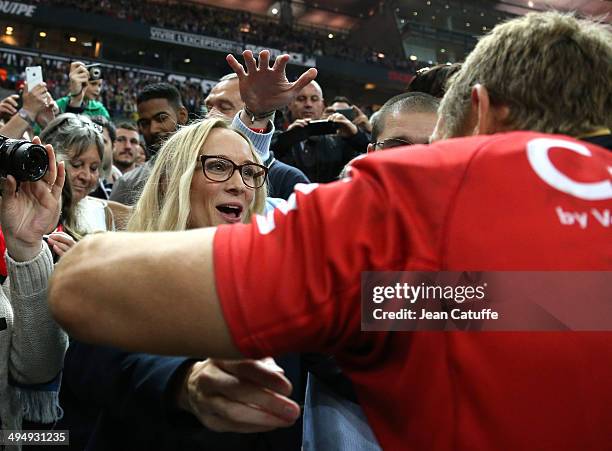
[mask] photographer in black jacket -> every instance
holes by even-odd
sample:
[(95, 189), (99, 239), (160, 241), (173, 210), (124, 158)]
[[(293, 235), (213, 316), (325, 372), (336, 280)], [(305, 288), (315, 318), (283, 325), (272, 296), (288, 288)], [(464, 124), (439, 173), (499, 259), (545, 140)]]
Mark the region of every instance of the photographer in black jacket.
[(278, 133), (273, 140), (271, 147), (277, 157), (282, 161), (298, 168), (303, 171), (312, 182), (324, 183), (336, 180), (343, 167), (355, 157), (366, 151), (369, 140), (369, 136), (343, 114), (336, 112), (332, 113), (327, 119), (321, 120), (325, 106), (321, 88), (315, 80), (304, 88), (293, 102), (288, 105), (290, 123), (285, 132)]

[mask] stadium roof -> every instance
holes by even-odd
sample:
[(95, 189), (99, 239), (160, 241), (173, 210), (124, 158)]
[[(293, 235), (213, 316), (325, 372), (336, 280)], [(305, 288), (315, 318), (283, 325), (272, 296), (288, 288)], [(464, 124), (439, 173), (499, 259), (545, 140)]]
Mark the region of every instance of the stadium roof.
[[(419, 10), (427, 7), (434, 11), (428, 18), (434, 15), (439, 24), (446, 15), (456, 15), (458, 10), (464, 12), (466, 19), (478, 23), (481, 11), (493, 15), (502, 14), (513, 15), (522, 15), (530, 11), (554, 9), (564, 11), (575, 11), (588, 16), (607, 16), (604, 20), (612, 23), (612, 0), (507, 0), (503, 1), (483, 0), (292, 0), (292, 8), (294, 19), (301, 24), (311, 24), (317, 27), (350, 30), (363, 19), (375, 14), (385, 5), (391, 5), (402, 10)], [(272, 15), (274, 9), (278, 15), (281, 3), (277, 0), (191, 0), (195, 2), (231, 9), (241, 10), (264, 15)]]

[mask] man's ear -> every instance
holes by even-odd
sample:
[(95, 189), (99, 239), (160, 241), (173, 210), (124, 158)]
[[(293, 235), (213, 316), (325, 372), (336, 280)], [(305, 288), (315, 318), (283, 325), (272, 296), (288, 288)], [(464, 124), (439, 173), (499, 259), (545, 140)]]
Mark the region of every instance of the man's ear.
[(471, 109), (473, 117), (475, 116), (475, 123), (472, 132), (473, 135), (492, 134), (503, 130), (505, 122), (509, 114), (509, 108), (505, 105), (492, 105), (490, 100), (489, 93), (486, 87), (480, 84), (477, 84), (472, 87), (471, 94)]
[(180, 125), (184, 125), (187, 123), (188, 119), (188, 113), (187, 109), (183, 106), (180, 106), (177, 113), (178, 124)]
[(367, 153), (370, 153), (375, 151), (374, 145), (372, 143), (368, 143), (367, 149)]

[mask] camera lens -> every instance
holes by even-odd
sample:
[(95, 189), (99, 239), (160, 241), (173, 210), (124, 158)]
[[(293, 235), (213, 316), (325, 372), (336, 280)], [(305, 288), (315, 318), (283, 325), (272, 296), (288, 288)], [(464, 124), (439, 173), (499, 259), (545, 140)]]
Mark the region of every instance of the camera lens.
[(2, 176), (11, 175), (18, 181), (25, 182), (30, 181), (32, 182), (41, 179), (47, 171), (49, 163), (45, 147), (22, 140), (7, 139), (3, 141), (0, 139), (0, 173)]
[(47, 171), (48, 167), (48, 157), (44, 148), (39, 145), (32, 144), (24, 149), (23, 160), (19, 161), (20, 157), (16, 153), (16, 157), (20, 165), (17, 180), (21, 176), (24, 180), (33, 181), (41, 179)]

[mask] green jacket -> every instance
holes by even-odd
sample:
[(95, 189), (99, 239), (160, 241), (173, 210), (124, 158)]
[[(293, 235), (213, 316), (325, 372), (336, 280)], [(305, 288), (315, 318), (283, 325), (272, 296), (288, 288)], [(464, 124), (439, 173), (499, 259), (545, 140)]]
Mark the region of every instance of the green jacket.
[[(85, 105), (84, 109), (80, 114), (91, 116), (103, 116), (110, 120), (110, 116), (107, 110), (101, 102), (94, 100), (89, 100)], [(70, 96), (59, 98), (56, 102), (61, 112), (64, 113), (67, 111), (70, 101)]]

